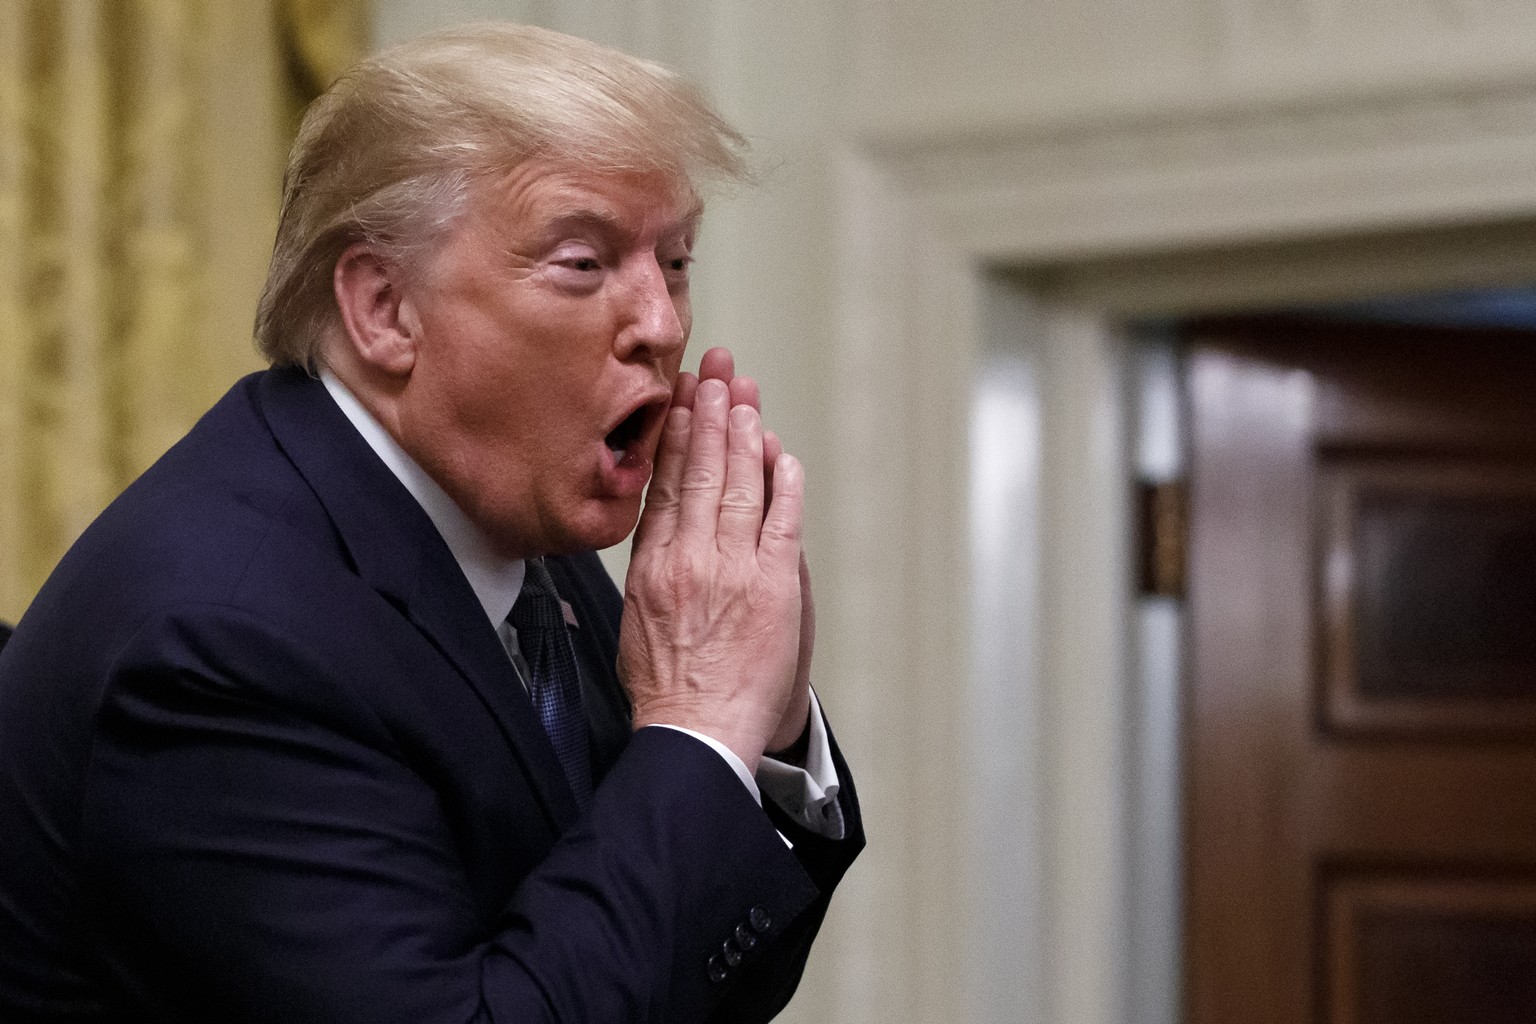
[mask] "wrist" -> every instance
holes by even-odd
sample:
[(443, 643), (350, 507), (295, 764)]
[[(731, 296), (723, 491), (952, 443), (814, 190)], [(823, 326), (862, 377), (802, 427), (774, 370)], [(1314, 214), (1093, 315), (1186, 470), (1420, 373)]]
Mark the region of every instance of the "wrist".
[[(777, 731), (770, 739), (764, 755), (797, 767), (804, 767), (810, 741), (812, 709), (807, 686), (802, 699), (793, 702), (791, 711), (787, 712)], [(798, 731), (793, 731), (798, 721)]]
[(807, 715), (806, 722), (799, 735), (792, 743), (782, 749), (765, 751), (764, 756), (799, 768), (805, 767), (809, 749), (811, 731), (809, 715)]

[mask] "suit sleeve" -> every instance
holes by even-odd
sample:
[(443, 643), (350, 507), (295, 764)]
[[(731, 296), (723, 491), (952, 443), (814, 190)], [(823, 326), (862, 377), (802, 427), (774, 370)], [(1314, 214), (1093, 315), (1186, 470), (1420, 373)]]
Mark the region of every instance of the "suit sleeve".
[(837, 799), (845, 827), (843, 839), (830, 839), (804, 827), (792, 815), (768, 801), (762, 807), (780, 834), (791, 842), (796, 856), (819, 893), (805, 912), (795, 917), (778, 941), (769, 946), (741, 983), (732, 987), (710, 1019), (715, 1024), (768, 1020), (787, 1004), (797, 987), (814, 940), (828, 908), (832, 892), (866, 841), (851, 773), (829, 728), (830, 751), (840, 783)]
[[(807, 834), (792, 854), (721, 758), (689, 737), (659, 729), (638, 732), (599, 788), (589, 812), (518, 885), (511, 900), (488, 920), (468, 896), (464, 869), (432, 783), (398, 751), (388, 728), (335, 680), (333, 668), (243, 611), (205, 608), (152, 620), (117, 661), (97, 714), (97, 739), (84, 793), (81, 856), (106, 970), (147, 1019), (171, 1021), (415, 1024), (765, 1020), (789, 998), (830, 890), (857, 846), (830, 855)], [(251, 661), (227, 658), (228, 651), (260, 651), (258, 672)]]

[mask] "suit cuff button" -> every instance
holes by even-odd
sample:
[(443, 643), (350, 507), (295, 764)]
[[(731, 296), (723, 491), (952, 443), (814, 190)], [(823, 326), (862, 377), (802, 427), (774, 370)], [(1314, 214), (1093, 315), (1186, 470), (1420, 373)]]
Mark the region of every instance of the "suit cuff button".
[(708, 974), (711, 982), (718, 984), (727, 980), (730, 970), (720, 954), (715, 954), (708, 960)]
[(734, 938), (737, 945), (744, 951), (749, 951), (757, 945), (758, 939), (757, 934), (748, 928), (746, 924), (738, 924), (734, 930)]
[(759, 905), (752, 908), (748, 915), (748, 922), (753, 930), (759, 934), (764, 934), (772, 928), (772, 918), (766, 909)]
[(733, 940), (728, 939), (723, 944), (720, 956), (728, 967), (733, 968), (739, 966), (743, 958), (742, 952)]

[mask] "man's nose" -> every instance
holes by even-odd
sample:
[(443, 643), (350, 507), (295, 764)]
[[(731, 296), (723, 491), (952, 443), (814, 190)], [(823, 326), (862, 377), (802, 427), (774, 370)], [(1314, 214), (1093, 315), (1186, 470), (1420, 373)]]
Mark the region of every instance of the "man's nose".
[(687, 333), (679, 303), (686, 303), (686, 295), (681, 300), (669, 290), (667, 277), (661, 265), (653, 258), (636, 259), (627, 274), (625, 296), (627, 321), (617, 340), (620, 359), (663, 357), (680, 351), (687, 341)]

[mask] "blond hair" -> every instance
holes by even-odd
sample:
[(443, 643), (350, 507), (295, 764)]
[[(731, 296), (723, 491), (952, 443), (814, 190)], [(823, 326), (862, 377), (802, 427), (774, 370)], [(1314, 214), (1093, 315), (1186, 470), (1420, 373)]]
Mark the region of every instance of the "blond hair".
[(285, 171), (281, 218), (254, 329), (259, 348), (272, 364), (317, 368), (320, 344), (339, 316), (331, 283), (337, 259), (348, 246), (364, 240), (408, 270), (418, 268), (468, 205), (476, 186), (536, 156), (599, 173), (659, 173), (696, 193), (712, 183), (746, 178), (743, 137), (722, 119), (696, 89), (660, 65), (554, 31), (512, 24), (481, 24), (430, 34), (393, 47), (357, 64), (310, 106), (301, 125)]

